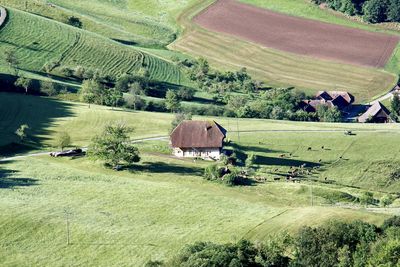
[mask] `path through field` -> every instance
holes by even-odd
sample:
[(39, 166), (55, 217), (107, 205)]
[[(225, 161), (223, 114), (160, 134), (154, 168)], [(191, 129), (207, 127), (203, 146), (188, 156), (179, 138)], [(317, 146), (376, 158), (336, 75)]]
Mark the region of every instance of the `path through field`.
[[(4, 158), (0, 159), (0, 162), (4, 162), (9, 161), (26, 158), (29, 157), (35, 157), (40, 156), (49, 155), (50, 152), (38, 152), (40, 153), (35, 153), (27, 154), (16, 156)], [(163, 136), (158, 136), (156, 137), (152, 137), (134, 140), (132, 140), (132, 143), (138, 143), (148, 141), (166, 140), (169, 137)], [(87, 147), (85, 147), (81, 148), (85, 151), (87, 150)]]
[(292, 53), (358, 65), (373, 67), (383, 68), (387, 63), (399, 41), (398, 36), (372, 32), (296, 17), (286, 15), (259, 8), (232, 0), (219, 0), (197, 16), (194, 21), (207, 29), (236, 36), (262, 45), (268, 47)]

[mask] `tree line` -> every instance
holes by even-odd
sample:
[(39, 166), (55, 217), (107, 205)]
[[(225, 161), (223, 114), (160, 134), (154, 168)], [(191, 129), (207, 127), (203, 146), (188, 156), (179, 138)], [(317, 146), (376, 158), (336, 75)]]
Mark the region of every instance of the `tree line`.
[(198, 242), (185, 246), (177, 255), (166, 261), (149, 261), (145, 267), (168, 267), (172, 266), (193, 267), (207, 266), (232, 267), (316, 267), (386, 266), (390, 267), (400, 266), (400, 216), (395, 216), (384, 221), (383, 225), (379, 227), (372, 224), (360, 221), (347, 222), (339, 221), (331, 221), (317, 227), (302, 227), (296, 235), (289, 235), (285, 233), (269, 237), (267, 240), (254, 242), (244, 239), (235, 243), (219, 244), (208, 242)]
[(325, 3), (328, 7), (338, 11), (342, 12), (351, 16), (357, 15), (361, 16), (367, 22), (371, 23), (392, 22), (400, 22), (400, 0), (312, 0), (312, 2), (319, 5)]
[[(304, 99), (308, 99), (305, 93), (291, 88), (276, 88), (266, 87), (263, 83), (252, 78), (245, 68), (234, 71), (220, 71), (211, 68), (207, 60), (200, 58), (194, 59), (175, 60), (175, 62), (187, 75), (191, 79), (193, 86), (176, 86), (152, 80), (146, 66), (142, 66), (137, 72), (124, 74), (117, 76), (106, 75), (99, 70), (78, 66), (74, 68), (65, 67), (61, 69), (61, 76), (82, 82), (82, 86), (78, 90), (79, 100), (85, 103), (103, 105), (114, 107), (124, 107), (136, 110), (176, 113), (180, 112), (198, 115), (272, 119), (283, 120), (341, 122), (342, 115), (340, 111), (334, 108), (320, 107), (316, 113), (308, 113), (299, 108), (299, 103)], [(5, 54), (6, 60), (16, 79), (14, 83), (5, 87), (11, 87), (10, 91), (14, 91), (40, 95), (68, 97), (70, 89), (64, 85), (50, 81), (37, 81), (23, 76), (19, 69), (19, 60), (15, 50), (8, 50)], [(196, 91), (202, 91), (213, 97), (211, 100), (203, 100), (203, 104), (181, 103), (184, 102), (194, 102)], [(53, 74), (53, 70), (58, 64), (49, 62), (43, 69), (50, 79)]]

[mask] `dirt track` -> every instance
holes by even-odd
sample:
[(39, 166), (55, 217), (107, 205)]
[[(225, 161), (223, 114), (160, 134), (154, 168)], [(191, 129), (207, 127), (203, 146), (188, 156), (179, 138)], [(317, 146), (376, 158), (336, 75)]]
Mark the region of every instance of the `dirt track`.
[(195, 17), (194, 21), (201, 26), (211, 30), (237, 36), (264, 46), (298, 54), (347, 63), (365, 66), (378, 67), (384, 67), (391, 56), (400, 38), (399, 36), (395, 36), (384, 34), (370, 32), (312, 20), (289, 16), (248, 5), (239, 3), (233, 0), (220, 0)]

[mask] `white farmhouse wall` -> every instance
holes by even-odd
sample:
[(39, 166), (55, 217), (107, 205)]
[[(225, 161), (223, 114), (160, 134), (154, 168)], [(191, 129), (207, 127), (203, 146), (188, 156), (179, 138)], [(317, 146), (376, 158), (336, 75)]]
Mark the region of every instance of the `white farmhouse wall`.
[(219, 160), (221, 155), (221, 150), (218, 148), (174, 148), (173, 153), (176, 157), (185, 157), (190, 158), (199, 157), (205, 159), (214, 159)]

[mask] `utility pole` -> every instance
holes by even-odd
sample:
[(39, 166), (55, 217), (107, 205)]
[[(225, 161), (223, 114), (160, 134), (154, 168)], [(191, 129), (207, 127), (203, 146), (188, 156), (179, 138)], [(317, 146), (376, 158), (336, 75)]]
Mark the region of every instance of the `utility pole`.
[(240, 142), (240, 138), (239, 125), (239, 120), (237, 117), (237, 129), (238, 143)]
[(311, 203), (312, 208), (313, 206), (313, 186), (311, 181), (310, 187), (310, 191)]
[(70, 245), (71, 241), (70, 243), (70, 225), (69, 216), (70, 214), (68, 210), (66, 209), (64, 210), (66, 222), (66, 235), (67, 245)]

